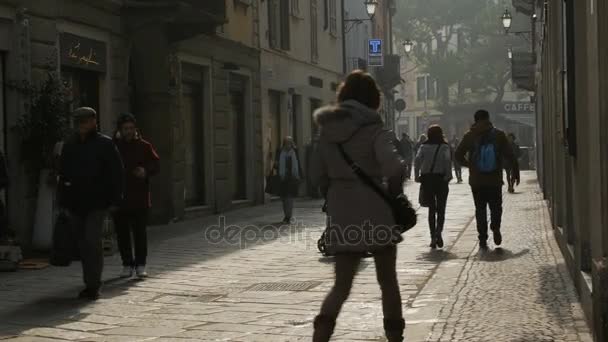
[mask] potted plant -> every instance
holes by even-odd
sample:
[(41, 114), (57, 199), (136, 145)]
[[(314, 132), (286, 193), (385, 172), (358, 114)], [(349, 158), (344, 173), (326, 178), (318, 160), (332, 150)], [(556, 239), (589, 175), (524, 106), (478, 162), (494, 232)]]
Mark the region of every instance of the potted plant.
[(37, 203), (32, 244), (35, 249), (48, 250), (52, 243), (54, 193), (57, 150), (58, 143), (62, 142), (70, 128), (70, 90), (57, 73), (52, 71), (47, 73), (46, 79), (39, 83), (33, 84), (29, 82), (15, 82), (9, 85), (26, 96), (26, 112), (22, 114), (13, 128), (19, 135), (21, 139), (21, 159), (30, 169), (39, 174), (39, 182)]

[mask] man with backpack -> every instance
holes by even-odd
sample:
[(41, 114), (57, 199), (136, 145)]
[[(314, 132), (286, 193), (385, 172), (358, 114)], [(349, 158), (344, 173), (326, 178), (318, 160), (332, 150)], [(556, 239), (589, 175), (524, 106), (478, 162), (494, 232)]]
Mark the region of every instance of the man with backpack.
[(455, 153), (455, 160), (463, 166), (468, 167), (470, 172), (469, 181), (472, 191), (476, 208), (476, 218), (480, 244), (480, 248), (487, 249), (488, 230), (487, 213), (487, 208), (489, 205), (491, 216), (491, 228), (495, 245), (499, 246), (502, 242), (501, 228), (502, 206), (503, 166), (503, 161), (508, 162), (512, 169), (512, 176), (515, 183), (519, 184), (520, 178), (518, 161), (505, 133), (492, 125), (489, 113), (485, 110), (478, 110), (474, 116), (475, 122), (469, 131), (464, 136)]

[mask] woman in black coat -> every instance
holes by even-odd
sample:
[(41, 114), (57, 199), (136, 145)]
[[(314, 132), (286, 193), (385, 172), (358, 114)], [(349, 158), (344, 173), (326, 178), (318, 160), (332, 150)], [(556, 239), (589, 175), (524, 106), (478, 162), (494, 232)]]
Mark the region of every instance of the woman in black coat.
[(277, 150), (275, 154), (275, 163), (274, 168), (276, 173), (280, 178), (279, 194), (283, 204), (284, 218), (283, 223), (291, 223), (293, 215), (293, 207), (294, 197), (298, 196), (300, 182), (303, 178), (303, 174), (299, 155), (292, 137), (288, 136), (284, 138), (282, 147)]

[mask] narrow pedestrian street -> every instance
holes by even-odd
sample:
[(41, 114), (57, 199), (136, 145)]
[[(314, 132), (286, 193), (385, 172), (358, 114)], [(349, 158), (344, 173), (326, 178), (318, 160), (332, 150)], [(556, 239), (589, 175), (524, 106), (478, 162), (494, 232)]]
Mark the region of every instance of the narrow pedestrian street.
[[(42, 270), (0, 274), (0, 339), (11, 341), (266, 341), (310, 341), (312, 321), (325, 294), (332, 285), (332, 261), (317, 253), (316, 240), (322, 231), (324, 217), (320, 211), (321, 202), (303, 200), (296, 203), (297, 226), (277, 228), (270, 224), (281, 220), (281, 212), (278, 203), (228, 213), (224, 237), (220, 243), (215, 225), (221, 220), (215, 217), (151, 228), (150, 276), (146, 281), (123, 280), (117, 278), (121, 266), (118, 255), (106, 259), (105, 284), (102, 299), (92, 304), (74, 299), (80, 287), (80, 266), (77, 262), (68, 268), (47, 268)], [(448, 204), (444, 251), (429, 251), (425, 210), (420, 210), (419, 225), (407, 234), (399, 250), (398, 267), (402, 295), (406, 304), (407, 341), (592, 341), (572, 284), (552, 234), (547, 211), (533, 173), (525, 173), (516, 195), (505, 194), (504, 239), (503, 248), (478, 252), (472, 199), (467, 184), (452, 184)], [(351, 296), (339, 319), (334, 341), (384, 341), (380, 301), (372, 259), (362, 264)], [(417, 199), (417, 185), (409, 182), (406, 187), (410, 198)]]

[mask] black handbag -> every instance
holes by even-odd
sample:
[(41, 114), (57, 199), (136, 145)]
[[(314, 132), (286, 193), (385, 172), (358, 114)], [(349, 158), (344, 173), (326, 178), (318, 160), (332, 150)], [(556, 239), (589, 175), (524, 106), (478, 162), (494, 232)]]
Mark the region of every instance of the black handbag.
[(277, 175), (268, 175), (266, 178), (266, 182), (265, 193), (272, 195), (278, 196), (280, 193), (281, 184), (281, 180), (279, 176)]
[(68, 214), (62, 211), (58, 216), (55, 223), (53, 233), (53, 245), (50, 257), (49, 263), (54, 266), (65, 267), (70, 266), (71, 262), (78, 258), (78, 252), (77, 241), (74, 235)]
[(406, 232), (415, 226), (417, 222), (417, 215), (406, 195), (402, 193), (396, 197), (392, 197), (383, 189), (369, 176), (354, 162), (346, 152), (341, 144), (337, 145), (342, 156), (353, 172), (357, 175), (360, 180), (380, 196), (391, 208), (396, 223), (399, 227), (399, 233), (402, 234)]
[(419, 203), (421, 207), (429, 207), (432, 200), (431, 195), (428, 190), (428, 176), (433, 174), (435, 166), (438, 153), (441, 147), (441, 144), (439, 144), (436, 150), (434, 155), (433, 160), (429, 174), (425, 174), (420, 176), (421, 183), (419, 193)]

